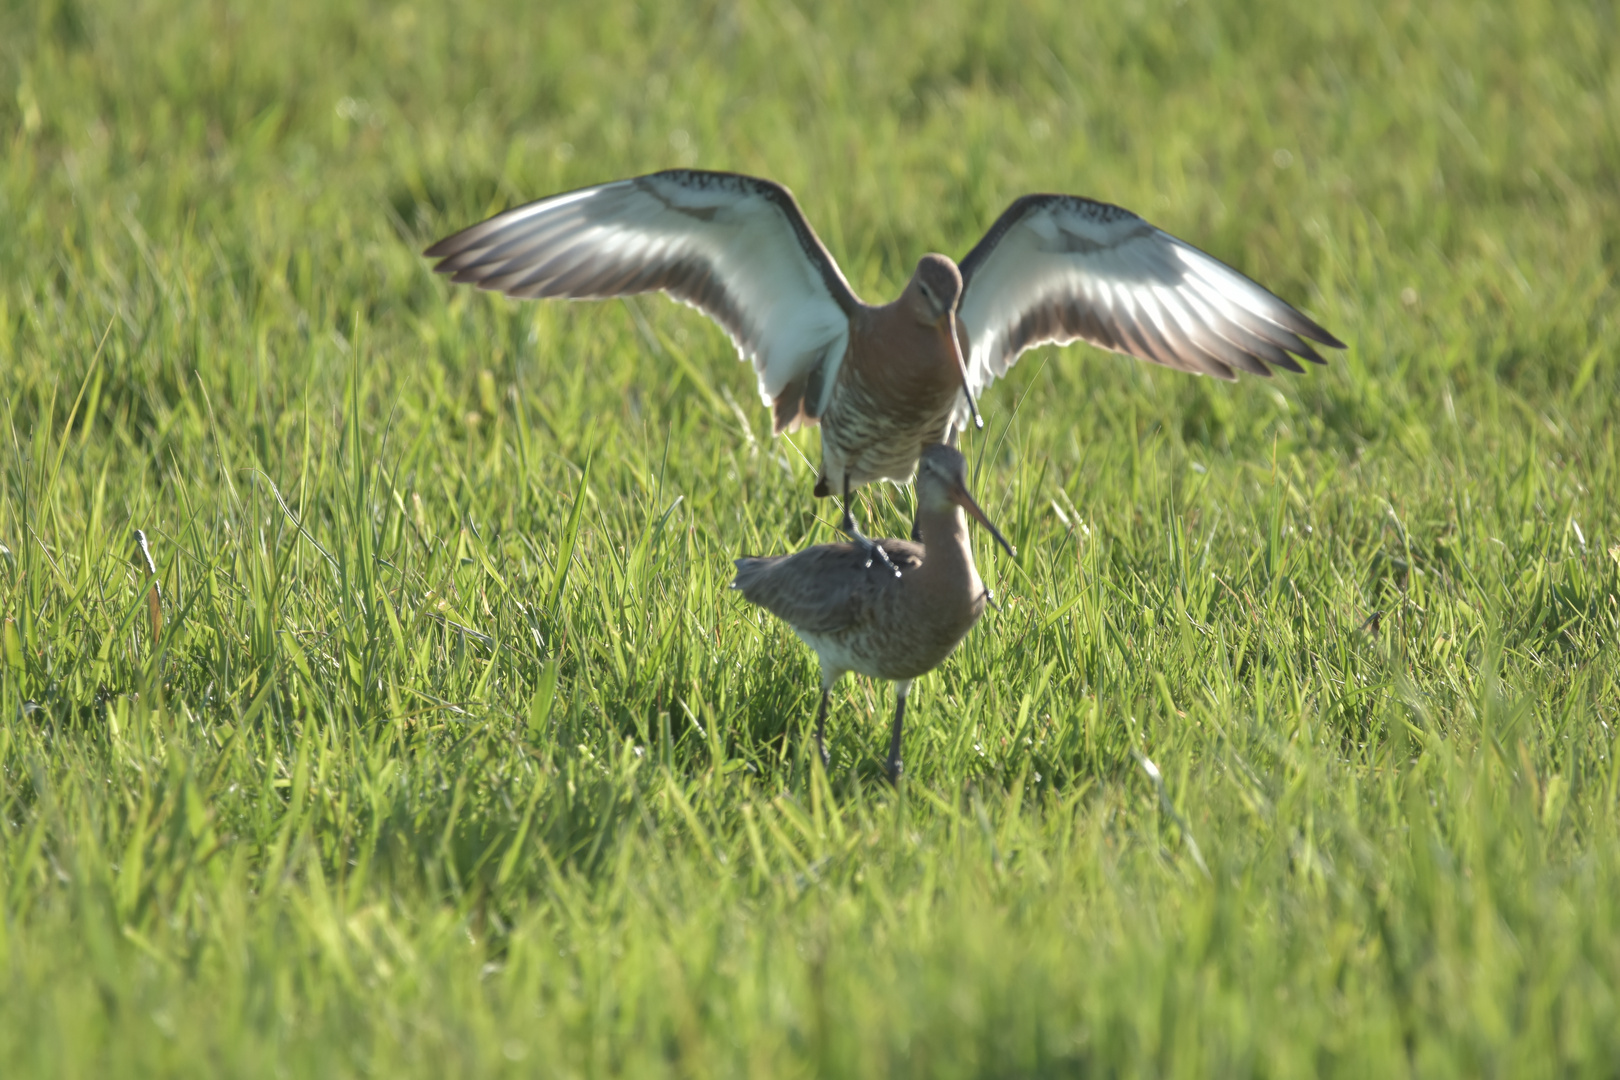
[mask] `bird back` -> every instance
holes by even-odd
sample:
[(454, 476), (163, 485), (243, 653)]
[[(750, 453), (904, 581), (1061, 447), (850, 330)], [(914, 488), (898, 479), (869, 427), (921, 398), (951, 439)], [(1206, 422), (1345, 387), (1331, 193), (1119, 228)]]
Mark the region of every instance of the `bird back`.
[[(820, 544), (790, 555), (746, 557), (736, 559), (737, 574), (731, 587), (740, 591), (746, 600), (771, 612), (796, 629), (813, 633), (830, 633), (849, 628), (865, 620), (879, 600), (903, 581), (879, 565), (868, 565), (869, 556), (855, 544)], [(922, 565), (924, 550), (920, 544), (902, 540), (877, 540), (903, 574)]]

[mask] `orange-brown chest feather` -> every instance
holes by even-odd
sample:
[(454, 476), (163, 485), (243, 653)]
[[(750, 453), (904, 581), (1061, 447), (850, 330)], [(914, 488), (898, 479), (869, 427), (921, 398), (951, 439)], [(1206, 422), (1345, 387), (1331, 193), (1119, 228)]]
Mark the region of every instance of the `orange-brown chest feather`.
[(847, 476), (851, 488), (880, 479), (910, 480), (923, 445), (944, 440), (962, 388), (961, 374), (946, 331), (941, 325), (922, 322), (903, 296), (900, 302), (864, 312), (851, 334), (851, 344), (826, 413), (821, 417), (823, 456), (817, 496), (840, 491)]
[(953, 401), (962, 381), (947, 333), (942, 327), (919, 322), (904, 304), (898, 303), (871, 311), (862, 332), (852, 335), (851, 349), (842, 376), (856, 382), (898, 421), (909, 424), (933, 417)]

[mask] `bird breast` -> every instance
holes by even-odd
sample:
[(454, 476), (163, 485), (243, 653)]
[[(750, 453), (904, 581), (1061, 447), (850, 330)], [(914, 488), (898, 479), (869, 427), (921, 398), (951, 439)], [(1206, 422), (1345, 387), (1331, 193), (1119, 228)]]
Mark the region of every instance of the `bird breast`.
[(961, 392), (961, 377), (945, 336), (934, 328), (918, 324), (912, 316), (886, 317), (892, 309), (879, 309), (867, 333), (855, 335), (822, 423), (825, 474), (834, 492), (841, 487), (844, 470), (849, 472), (852, 487), (882, 479), (906, 482), (913, 476), (922, 445), (943, 441)]
[(898, 420), (915, 422), (934, 415), (953, 404), (962, 382), (947, 335), (937, 327), (920, 323), (904, 305), (896, 304), (874, 311), (863, 333), (854, 336), (846, 370), (848, 378), (856, 382)]

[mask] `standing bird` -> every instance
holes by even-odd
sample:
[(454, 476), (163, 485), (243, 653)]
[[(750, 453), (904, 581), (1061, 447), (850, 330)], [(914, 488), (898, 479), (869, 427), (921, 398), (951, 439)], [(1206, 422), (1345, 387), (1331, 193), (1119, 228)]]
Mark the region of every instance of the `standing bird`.
[(898, 695), (886, 768), (892, 781), (901, 775), (901, 736), (906, 700), (913, 680), (942, 663), (982, 615), (990, 595), (975, 568), (964, 511), (981, 523), (1011, 556), (1015, 552), (968, 493), (965, 481), (965, 459), (956, 448), (937, 443), (922, 450), (916, 472), (920, 543), (902, 540), (880, 540), (904, 576), (866, 574), (868, 561), (862, 549), (850, 543), (817, 545), (792, 555), (739, 558), (733, 588), (741, 591), (745, 599), (783, 619), (817, 654), (821, 669), (821, 699), (815, 726), (816, 747), (824, 765), (829, 763), (824, 732), (831, 688), (848, 671), (894, 681)]
[(980, 427), (975, 398), (1033, 345), (1079, 340), (1188, 372), (1231, 380), (1239, 370), (1269, 377), (1271, 366), (1303, 371), (1293, 356), (1325, 364), (1310, 342), (1341, 349), (1344, 344), (1306, 316), (1232, 268), (1117, 206), (1069, 195), (1027, 195), (1014, 201), (959, 265), (940, 254), (923, 255), (899, 300), (877, 307), (858, 299), (786, 187), (768, 180), (731, 173), (673, 169), (560, 194), (512, 209), (437, 242), (424, 253), (454, 280), (518, 297), (601, 298), (662, 291), (715, 319), (756, 371), (762, 400), (773, 410), (775, 433), (818, 422), (822, 430), (822, 460), (814, 495), (843, 494), (842, 527), (867, 553), (899, 567), (858, 531), (849, 505), (851, 488), (879, 480), (910, 481), (923, 444), (954, 441), (970, 417)]

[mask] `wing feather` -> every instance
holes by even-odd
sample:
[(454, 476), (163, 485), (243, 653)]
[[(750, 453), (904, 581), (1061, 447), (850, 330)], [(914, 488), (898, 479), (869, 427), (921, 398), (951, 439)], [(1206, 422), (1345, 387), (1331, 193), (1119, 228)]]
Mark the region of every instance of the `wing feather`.
[[(1223, 378), (1234, 379), (1233, 370), (1253, 370), (1254, 360), (1249, 354), (1238, 348), (1217, 333), (1209, 319), (1194, 319), (1170, 302), (1165, 306), (1169, 323), (1168, 335), (1173, 338), (1179, 348), (1204, 359), (1204, 370)], [(1294, 371), (1303, 371), (1291, 358), (1284, 354), (1285, 366)], [(1269, 375), (1269, 369), (1259, 373)]]
[[(742, 592), (746, 600), (770, 611), (797, 630), (817, 634), (833, 634), (857, 629), (870, 620), (881, 599), (895, 590), (901, 580), (886, 572), (873, 572), (864, 551), (848, 543), (815, 545), (790, 555), (740, 558), (734, 561), (738, 571), (731, 587)], [(885, 539), (877, 541), (902, 572), (922, 566), (924, 549), (911, 541)]]
[[(767, 180), (735, 174), (689, 170), (672, 170), (558, 195), (509, 210), (436, 243), (424, 253), (455, 281), (521, 298), (597, 299), (660, 291), (705, 313), (725, 330), (743, 358), (752, 361), (766, 405), (807, 385), (830, 389), (847, 347), (851, 317), (862, 305), (786, 188)], [(814, 420), (827, 402), (820, 400), (777, 412)]]
[(1177, 369), (1231, 379), (1237, 370), (1268, 376), (1273, 368), (1303, 371), (1295, 357), (1319, 364), (1325, 362), (1311, 343), (1341, 349), (1345, 345), (1305, 315), (1237, 271), (1120, 207), (1074, 196), (1030, 194), (1014, 202), (960, 264), (964, 286), (958, 314), (970, 342), (969, 372), (975, 394), (1006, 371), (1023, 351), (1040, 344), (1080, 340)]

